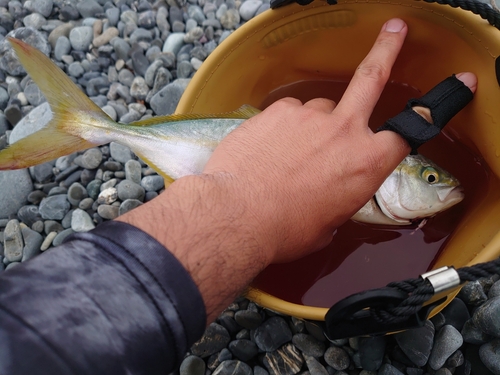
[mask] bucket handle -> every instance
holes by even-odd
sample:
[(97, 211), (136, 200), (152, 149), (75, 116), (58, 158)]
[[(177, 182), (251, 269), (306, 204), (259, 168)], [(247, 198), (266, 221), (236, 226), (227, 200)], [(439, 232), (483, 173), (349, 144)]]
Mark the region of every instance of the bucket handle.
[[(495, 5), (495, 0), (491, 0), (491, 7), (490, 5), (473, 0), (422, 0), (429, 3), (433, 3), (433, 2), (444, 5), (448, 5), (454, 8), (460, 8), (478, 15), (489, 22), (493, 26), (500, 30), (500, 9)], [(271, 0), (270, 4), (272, 9), (287, 5), (295, 2), (301, 5), (309, 5), (314, 0)], [(337, 0), (327, 0), (327, 4), (333, 5), (337, 4)]]

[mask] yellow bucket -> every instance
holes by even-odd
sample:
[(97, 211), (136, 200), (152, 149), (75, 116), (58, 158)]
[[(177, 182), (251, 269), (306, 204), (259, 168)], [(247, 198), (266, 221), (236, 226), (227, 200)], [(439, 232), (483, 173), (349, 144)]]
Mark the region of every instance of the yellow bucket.
[[(280, 96), (280, 90), (285, 88), (288, 95), (296, 93), (303, 100), (316, 96), (329, 96), (321, 82), (347, 82), (370, 48), (384, 22), (393, 17), (403, 18), (409, 27), (408, 37), (392, 72), (391, 81), (425, 92), (449, 75), (463, 71), (473, 71), (478, 77), (478, 89), (473, 102), (446, 126), (446, 139), (463, 144), (484, 167), (484, 178), (478, 179), (473, 185), (474, 192), (466, 196), (467, 203), (459, 210), (460, 218), (454, 223), (452, 232), (443, 244), (437, 257), (429, 265), (433, 268), (444, 266), (461, 267), (495, 259), (500, 255), (500, 88), (495, 69), (500, 51), (500, 31), (478, 16), (466, 11), (447, 6), (411, 0), (386, 1), (340, 0), (337, 5), (330, 5), (320, 0), (305, 6), (294, 4), (267, 11), (243, 25), (226, 39), (207, 59), (191, 81), (177, 108), (177, 113), (216, 113), (234, 110), (244, 104), (260, 107)], [(320, 306), (302, 301), (293, 301), (254, 285), (247, 292), (247, 297), (267, 308), (300, 318), (323, 321), (329, 306)], [(433, 313), (442, 308), (457, 294), (455, 290)], [(292, 87), (300, 82), (318, 83), (314, 85)], [(416, 271), (410, 277), (416, 277), (426, 269)], [(333, 249), (328, 256), (334, 259), (337, 254)], [(441, 160), (433, 159), (447, 169)], [(391, 280), (399, 280), (396, 274)], [(340, 284), (331, 288), (343, 288)], [(308, 91), (300, 93), (302, 87)]]

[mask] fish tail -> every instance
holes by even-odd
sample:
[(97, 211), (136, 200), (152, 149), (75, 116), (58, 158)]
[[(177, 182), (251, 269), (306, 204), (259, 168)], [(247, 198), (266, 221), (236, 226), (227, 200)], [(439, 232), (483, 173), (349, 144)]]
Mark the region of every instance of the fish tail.
[(48, 102), (53, 113), (53, 118), (44, 128), (16, 142), (0, 152), (0, 170), (17, 169), (24, 168), (52, 160), (63, 155), (93, 147), (109, 142), (105, 135), (109, 133), (110, 127), (114, 122), (70, 80), (67, 75), (39, 50), (17, 39), (8, 38), (24, 68), (41, 90)]

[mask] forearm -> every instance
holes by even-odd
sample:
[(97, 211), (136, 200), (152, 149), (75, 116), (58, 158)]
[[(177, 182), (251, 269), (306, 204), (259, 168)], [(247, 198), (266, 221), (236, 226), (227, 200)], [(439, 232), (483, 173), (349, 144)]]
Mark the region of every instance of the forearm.
[(207, 314), (207, 322), (213, 321), (217, 316), (249, 283), (252, 279), (270, 263), (273, 250), (267, 240), (256, 237), (256, 227), (262, 224), (256, 221), (241, 202), (233, 198), (233, 194), (207, 176), (190, 176), (176, 181), (150, 205), (146, 204), (117, 219), (136, 226), (156, 239), (174, 254), (190, 274), (199, 289), (205, 303)]

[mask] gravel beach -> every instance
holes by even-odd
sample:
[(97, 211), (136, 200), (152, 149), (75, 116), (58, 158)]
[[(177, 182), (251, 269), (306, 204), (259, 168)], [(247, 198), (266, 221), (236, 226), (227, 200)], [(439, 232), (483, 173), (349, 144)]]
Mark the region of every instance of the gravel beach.
[[(113, 119), (125, 123), (173, 113), (188, 83), (210, 53), (239, 26), (269, 8), (269, 0), (161, 0), (157, 1), (113, 0), (0, 0), (0, 149), (44, 126), (51, 118), (50, 109), (39, 89), (25, 74), (5, 37), (12, 36), (29, 42), (48, 55)], [(500, 375), (500, 276), (467, 284), (451, 304), (420, 328), (388, 336), (344, 339), (330, 342), (310, 323), (266, 310), (243, 298), (237, 299), (208, 327), (204, 336), (187, 354), (178, 372), (183, 375), (263, 375), (267, 374), (358, 375), (439, 375)], [(71, 233), (89, 231), (104, 221), (112, 219), (158, 196), (164, 188), (163, 178), (158, 175), (126, 147), (113, 143), (66, 156), (25, 170), (0, 172), (0, 274), (58, 245)]]

